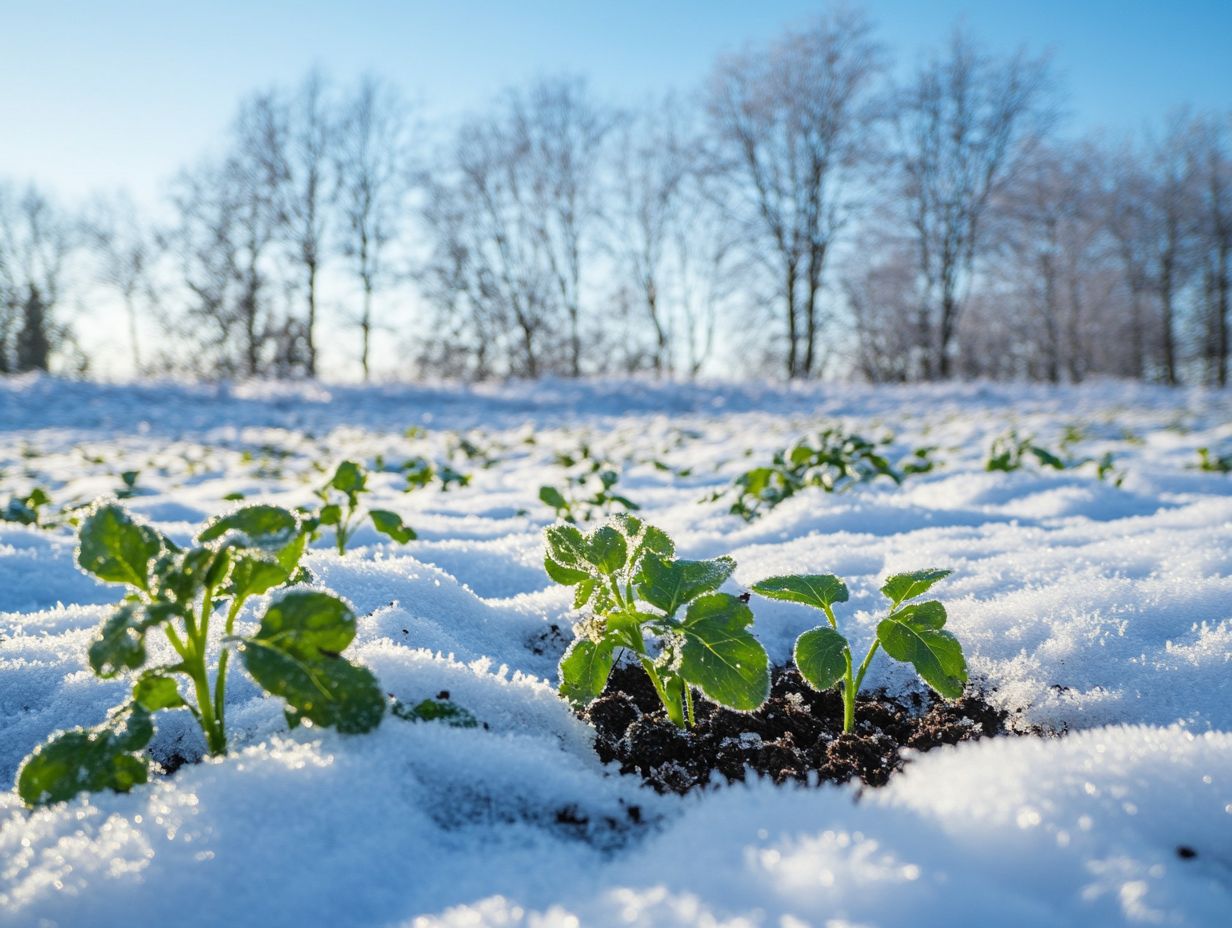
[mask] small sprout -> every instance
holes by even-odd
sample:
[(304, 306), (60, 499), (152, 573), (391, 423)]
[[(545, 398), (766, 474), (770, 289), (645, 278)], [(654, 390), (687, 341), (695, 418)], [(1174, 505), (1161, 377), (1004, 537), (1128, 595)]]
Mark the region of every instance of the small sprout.
[(47, 524), (43, 516), (42, 510), (49, 506), (51, 499), (47, 491), (42, 488), (35, 486), (29, 493), (22, 497), (12, 497), (6, 506), (0, 510), (0, 520), (24, 525), (37, 527)]
[(728, 511), (748, 521), (752, 521), (806, 488), (819, 488), (827, 492), (841, 491), (883, 476), (900, 485), (905, 476), (927, 473), (935, 467), (932, 448), (918, 447), (901, 467), (891, 465), (884, 452), (892, 439), (887, 437), (874, 442), (836, 427), (823, 430), (813, 440), (803, 439), (790, 448), (776, 452), (768, 465), (751, 468), (736, 477), (731, 485), (707, 498), (712, 501), (735, 496)]
[(694, 688), (716, 703), (742, 712), (758, 709), (769, 695), (769, 662), (765, 650), (749, 630), (754, 614), (738, 597), (716, 591), (730, 577), (736, 563), (729, 557), (695, 561), (675, 558), (675, 545), (664, 532), (633, 516), (622, 513), (586, 535), (572, 524), (558, 523), (546, 529), (545, 570), (555, 582), (575, 588), (573, 608), (590, 610), (576, 628), (576, 638), (560, 662), (560, 693), (576, 706), (585, 706), (602, 694), (619, 652), (636, 655), (672, 722), (683, 729), (694, 724)]
[(1021, 469), (1027, 460), (1033, 457), (1041, 467), (1064, 471), (1067, 466), (1066, 461), (1043, 446), (1035, 443), (1034, 437), (1029, 435), (1022, 436), (1015, 430), (1011, 430), (994, 439), (985, 462), (985, 471), (1013, 472)]
[(876, 637), (857, 670), (854, 666), (849, 641), (839, 632), (833, 606), (850, 598), (846, 584), (833, 575), (793, 575), (772, 577), (753, 584), (753, 592), (772, 599), (805, 604), (821, 610), (829, 623), (805, 632), (796, 640), (794, 660), (803, 678), (819, 692), (839, 686), (844, 703), (844, 732), (854, 731), (856, 697), (876, 651), (881, 647), (892, 659), (912, 664), (921, 679), (941, 696), (952, 699), (961, 696), (967, 677), (965, 658), (958, 640), (943, 628), (947, 618), (945, 607), (938, 601), (913, 602), (950, 574), (950, 570), (930, 569), (890, 576), (880, 589), (891, 604), (887, 616), (877, 626)]
[(583, 443), (576, 453), (557, 453), (555, 457), (557, 465), (572, 473), (566, 473), (564, 490), (546, 484), (539, 489), (539, 500), (552, 509), (557, 519), (576, 524), (621, 510), (628, 512), (638, 511), (640, 507), (627, 497), (613, 490), (619, 482), (619, 473), (612, 465), (594, 455), (589, 445)]
[[(248, 599), (296, 581), (306, 538), (296, 514), (275, 506), (246, 506), (207, 524), (191, 547), (180, 547), (152, 528), (135, 520), (115, 502), (95, 506), (81, 525), (76, 557), (79, 568), (103, 581), (123, 585), (128, 593), (101, 625), (87, 651), (90, 669), (102, 679), (133, 674), (132, 696), (99, 727), (58, 733), (24, 760), (18, 774), (18, 793), (29, 806), (65, 800), (82, 791), (127, 790), (148, 780), (148, 760), (142, 752), (152, 737), (154, 713), (185, 708), (201, 727), (209, 755), (226, 754), (225, 692), (230, 651), (238, 649), (248, 673), (263, 690), (286, 700), (286, 716), (292, 727), (305, 719), (349, 734), (367, 731), (379, 724), (386, 705), (373, 673), (340, 655), (355, 635), (355, 616), (349, 605), (327, 591), (291, 591), (267, 607), (255, 636), (237, 637), (233, 625)], [(161, 632), (177, 656), (173, 663), (151, 665), (147, 637)], [(206, 661), (212, 646), (221, 650), (212, 680)]]
[(1196, 469), (1203, 472), (1225, 474), (1232, 473), (1232, 452), (1225, 454), (1220, 454), (1207, 447), (1197, 449), (1198, 459)]
[[(347, 460), (340, 463), (331, 477), (315, 494), (322, 504), (317, 510), (303, 509), (305, 529), (312, 538), (318, 537), (322, 527), (333, 527), (335, 544), (339, 555), (344, 554), (351, 538), (364, 517), (360, 503), (361, 497), (368, 492), (368, 474), (359, 463)], [(367, 515), (375, 529), (399, 544), (405, 544), (417, 537), (413, 529), (406, 525), (398, 514), (388, 510), (368, 510)]]

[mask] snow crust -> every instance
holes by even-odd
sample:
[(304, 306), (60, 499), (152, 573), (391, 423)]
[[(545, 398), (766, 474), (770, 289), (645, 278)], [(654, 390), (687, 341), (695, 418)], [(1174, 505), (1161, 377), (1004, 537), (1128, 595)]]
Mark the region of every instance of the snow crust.
[[(357, 737), (285, 727), (280, 706), (238, 673), (228, 691), (233, 755), (184, 768), (127, 795), (101, 794), (29, 813), (11, 790), (0, 795), (0, 925), (358, 925), (696, 925), (700, 926), (1227, 925), (1232, 907), (1232, 477), (1192, 470), (1198, 446), (1232, 450), (1232, 394), (1102, 383), (1070, 389), (976, 385), (901, 388), (666, 385), (621, 381), (515, 383), (499, 386), (98, 385), (30, 378), (0, 383), (0, 504), (40, 483), (61, 504), (117, 491), (121, 470), (141, 471), (128, 506), (179, 540), (231, 505), (225, 494), (289, 505), (307, 501), (324, 468), (346, 457), (387, 464), (372, 480), (372, 506), (397, 510), (421, 537), (400, 547), (365, 527), (341, 559), (324, 539), (306, 559), (318, 582), (351, 600), (361, 617), (354, 653), (404, 702), (446, 691), (487, 725), (471, 730), (388, 719), (376, 733)], [(762, 781), (682, 799), (659, 797), (596, 761), (588, 731), (554, 695), (555, 663), (569, 638), (569, 591), (551, 588), (542, 568), (540, 484), (563, 485), (554, 456), (587, 443), (621, 472), (619, 488), (675, 537), (682, 557), (735, 556), (732, 593), (776, 572), (837, 572), (852, 589), (839, 618), (862, 652), (876, 627), (880, 579), (890, 572), (947, 565), (955, 574), (938, 588), (977, 682), (990, 686), (1018, 724), (1068, 731), (1063, 738), (1003, 738), (920, 754), (886, 789), (778, 787)], [(9, 785), (23, 756), (57, 728), (97, 722), (127, 693), (124, 681), (99, 681), (87, 670), (85, 646), (119, 593), (74, 568), (74, 534), (0, 523), (0, 780)], [(885, 481), (841, 494), (803, 493), (750, 525), (703, 498), (795, 439), (836, 420), (871, 437), (893, 430), (896, 454), (936, 445), (940, 467), (897, 488)], [(1094, 467), (987, 474), (982, 463), (992, 438), (1013, 426), (1055, 449), (1067, 425), (1083, 429), (1074, 456), (1114, 455), (1122, 486), (1097, 480)], [(497, 460), (490, 468), (455, 451), (453, 465), (474, 475), (470, 487), (403, 494), (396, 465), (413, 454), (445, 459), (463, 436)], [(800, 605), (755, 600), (756, 632), (779, 663), (816, 617)], [(155, 753), (200, 751), (190, 718), (161, 715)], [(917, 685), (904, 667), (879, 659), (868, 683), (901, 691)]]

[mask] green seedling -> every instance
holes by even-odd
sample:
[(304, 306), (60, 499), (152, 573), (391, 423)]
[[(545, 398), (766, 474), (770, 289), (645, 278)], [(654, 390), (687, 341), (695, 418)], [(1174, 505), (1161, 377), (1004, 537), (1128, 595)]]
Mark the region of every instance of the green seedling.
[(826, 492), (841, 491), (883, 476), (898, 484), (908, 475), (925, 473), (933, 469), (932, 448), (923, 447), (915, 450), (902, 468), (891, 466), (883, 451), (892, 439), (884, 438), (875, 442), (837, 428), (827, 428), (811, 440), (801, 440), (791, 447), (775, 453), (769, 465), (752, 468), (737, 476), (731, 486), (712, 495), (708, 501), (735, 496), (728, 511), (750, 522), (806, 488), (819, 488)]
[(575, 628), (576, 639), (560, 661), (560, 693), (575, 706), (585, 706), (601, 695), (620, 652), (633, 654), (647, 674), (671, 721), (682, 728), (695, 724), (694, 688), (717, 704), (740, 711), (754, 711), (764, 703), (769, 693), (768, 654), (750, 631), (754, 615), (742, 599), (716, 590), (729, 578), (736, 564), (730, 557), (702, 560), (677, 559), (673, 541), (662, 531), (633, 516), (622, 513), (586, 535), (572, 524), (559, 523), (546, 529), (545, 569), (552, 580), (575, 589), (573, 607), (588, 612)]
[(431, 461), (423, 457), (416, 457), (405, 460), (398, 468), (404, 475), (407, 482), (402, 491), (407, 493), (428, 487), (435, 479), (438, 483), (442, 492), (446, 492), (453, 487), (464, 487), (470, 485), (470, 475), (463, 473), (444, 463), (434, 465)]
[(1041, 467), (1058, 470), (1065, 470), (1068, 464), (1061, 457), (1035, 442), (1034, 436), (1022, 436), (1015, 430), (1011, 430), (994, 439), (985, 462), (985, 471), (1013, 472), (1021, 469), (1030, 458), (1034, 458)]
[(121, 499), (125, 499), (133, 497), (138, 492), (136, 486), (140, 471), (134, 470), (128, 470), (120, 473), (121, 486), (116, 492), (116, 496)]
[(947, 618), (945, 607), (937, 600), (914, 602), (936, 583), (950, 574), (950, 570), (930, 569), (888, 577), (880, 589), (891, 603), (887, 617), (879, 622), (874, 641), (856, 670), (848, 640), (839, 631), (833, 605), (848, 601), (849, 593), (844, 581), (832, 575), (793, 575), (773, 577), (754, 583), (752, 591), (767, 598), (805, 604), (823, 611), (828, 624), (803, 633), (795, 643), (794, 660), (804, 680), (820, 692), (839, 686), (844, 704), (843, 730), (850, 733), (854, 729), (856, 697), (875, 654), (882, 648), (892, 659), (911, 664), (924, 682), (943, 697), (953, 699), (961, 696), (967, 677), (966, 663), (958, 640), (943, 628)]
[[(229, 657), (236, 650), (249, 676), (265, 691), (285, 701), (285, 716), (292, 728), (303, 722), (358, 734), (378, 726), (385, 711), (385, 697), (371, 671), (341, 656), (355, 636), (356, 616), (347, 604), (331, 593), (302, 589), (287, 592), (268, 606), (254, 635), (236, 636), (234, 625), (246, 601), (296, 580), (306, 537), (294, 513), (274, 506), (248, 506), (207, 524), (191, 547), (182, 548), (151, 527), (134, 520), (120, 506), (110, 503), (95, 507), (81, 525), (76, 558), (79, 568), (103, 581), (124, 586), (127, 594), (98, 630), (87, 651), (90, 668), (102, 679), (127, 675), (133, 679), (132, 696), (95, 729), (80, 728), (56, 734), (24, 760), (17, 777), (18, 794), (31, 807), (64, 800), (84, 791), (125, 790), (148, 780), (149, 761), (143, 752), (154, 734), (153, 716), (161, 710), (186, 709), (201, 727), (208, 755), (226, 754), (225, 698)], [(163, 634), (174, 655), (169, 663), (153, 662), (147, 640), (154, 632)], [(212, 680), (207, 660), (211, 647), (221, 649)]]
[(570, 479), (563, 492), (555, 487), (545, 485), (540, 488), (538, 499), (552, 509), (557, 518), (573, 524), (590, 520), (599, 515), (608, 514), (618, 507), (628, 512), (637, 511), (640, 507), (626, 496), (612, 491), (620, 480), (616, 470), (605, 469)]
[(35, 527), (45, 524), (43, 509), (49, 506), (51, 499), (47, 491), (40, 487), (36, 487), (23, 497), (12, 497), (4, 509), (0, 510), (0, 520)]
[[(1021, 469), (1033, 458), (1041, 468), (1056, 470), (1073, 470), (1092, 464), (1098, 479), (1118, 487), (1122, 485), (1127, 475), (1125, 471), (1117, 467), (1115, 456), (1112, 452), (1107, 452), (1098, 458), (1088, 457), (1061, 456), (1038, 444), (1032, 435), (1020, 435), (1016, 430), (1011, 430), (994, 439), (985, 462), (985, 470), (991, 472), (1013, 472)], [(1077, 427), (1071, 425), (1065, 431), (1060, 443), (1061, 452), (1066, 453), (1085, 438), (1085, 433)]]
[[(368, 492), (367, 481), (368, 475), (361, 465), (353, 461), (343, 461), (326, 484), (315, 492), (322, 504), (316, 511), (303, 510), (306, 531), (314, 538), (318, 537), (321, 527), (333, 527), (335, 544), (339, 555), (344, 554), (354, 532), (362, 522), (365, 513), (361, 506), (361, 497)], [(370, 509), (365, 512), (375, 529), (400, 544), (405, 544), (417, 537), (413, 529), (406, 525), (398, 514), (388, 510)]]
[(1232, 473), (1232, 453), (1224, 455), (1219, 454), (1206, 447), (1198, 448), (1198, 462), (1195, 468), (1204, 472), (1224, 474)]

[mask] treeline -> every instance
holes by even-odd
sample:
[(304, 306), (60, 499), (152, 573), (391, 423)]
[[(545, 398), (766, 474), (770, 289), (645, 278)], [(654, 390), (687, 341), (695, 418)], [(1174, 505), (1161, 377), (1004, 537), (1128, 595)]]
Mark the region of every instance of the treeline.
[(316, 376), (323, 336), (354, 338), (348, 354), (367, 378), (375, 336), (399, 338), (400, 375), (476, 378), (648, 371), (665, 376), (779, 374), (792, 378), (856, 375), (876, 382), (975, 377), (1077, 381), (1095, 375), (1227, 384), (1232, 236), (1232, 114), (1173, 113), (1152, 132), (1118, 140), (1067, 137), (1060, 129), (1062, 94), (1045, 57), (994, 55), (961, 30), (899, 81), (867, 18), (850, 10), (823, 16), (770, 42), (719, 59), (700, 86), (629, 111), (595, 98), (581, 78), (546, 79), (498, 94), (487, 107), (447, 126), (427, 126), (394, 86), (374, 77), (340, 87), (313, 71), (295, 87), (264, 90), (243, 100), (218, 154), (182, 170), (167, 193), (166, 218), (146, 219), (122, 196), (69, 210), (35, 187), (0, 182), (0, 371), (85, 368), (90, 352), (74, 338), (68, 294), (109, 295), (127, 314), (132, 367), (141, 372), (180, 370), (207, 376)]

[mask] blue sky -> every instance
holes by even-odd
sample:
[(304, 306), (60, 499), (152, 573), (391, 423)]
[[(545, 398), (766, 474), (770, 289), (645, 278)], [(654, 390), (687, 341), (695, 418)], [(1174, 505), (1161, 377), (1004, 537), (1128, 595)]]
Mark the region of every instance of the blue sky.
[[(442, 116), (477, 106), (505, 85), (549, 72), (585, 72), (598, 92), (626, 104), (668, 87), (689, 89), (705, 74), (717, 53), (770, 36), (822, 7), (802, 0), (604, 0), (454, 0), (450, 2), (311, 2), (214, 0), (208, 3), (0, 0), (0, 175), (39, 180), (68, 195), (125, 185), (144, 200), (155, 197), (165, 178), (214, 144), (241, 94), (268, 83), (293, 81), (315, 63), (342, 80), (370, 70), (386, 75)], [(1168, 3), (1145, 0), (1040, 0), (1013, 2), (962, 0), (872, 0), (864, 5), (878, 24), (880, 35), (905, 69), (961, 20), (994, 49), (1050, 50), (1068, 97), (1070, 131), (1101, 127), (1120, 132), (1152, 124), (1176, 104), (1232, 110), (1232, 0), (1186, 0)]]

